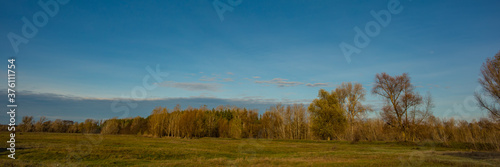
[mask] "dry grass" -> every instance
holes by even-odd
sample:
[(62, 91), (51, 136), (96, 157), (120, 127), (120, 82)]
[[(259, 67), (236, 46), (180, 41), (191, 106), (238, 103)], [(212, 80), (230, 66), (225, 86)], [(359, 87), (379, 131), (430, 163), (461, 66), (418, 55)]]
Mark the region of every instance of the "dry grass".
[[(0, 166), (347, 166), (467, 166), (492, 166), (500, 164), (499, 152), (474, 152), (446, 147), (440, 147), (436, 144), (415, 144), (388, 142), (359, 142), (354, 144), (344, 141), (285, 140), (204, 138), (198, 139), (163, 138), (153, 138), (131, 135), (94, 135), (51, 133), (23, 133), (16, 136), (17, 143), (16, 160), (7, 159), (7, 152), (1, 152)], [(0, 139), (7, 141), (8, 133), (0, 133)]]

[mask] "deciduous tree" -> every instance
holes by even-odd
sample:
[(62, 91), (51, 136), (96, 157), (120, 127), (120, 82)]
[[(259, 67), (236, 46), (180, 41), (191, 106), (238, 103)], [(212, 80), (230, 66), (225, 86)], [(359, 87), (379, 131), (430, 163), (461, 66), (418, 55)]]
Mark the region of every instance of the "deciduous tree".
[(382, 109), (383, 113), (381, 114), (383, 118), (387, 121), (387, 123), (398, 128), (401, 133), (400, 139), (406, 140), (406, 129), (408, 125), (408, 111), (412, 108), (422, 103), (422, 97), (418, 93), (414, 91), (414, 87), (411, 83), (410, 78), (406, 72), (401, 75), (393, 77), (385, 73), (380, 74), (376, 74), (375, 80), (375, 84), (372, 90), (372, 93), (382, 96), (386, 102), (385, 105)]
[(22, 132), (31, 132), (33, 128), (33, 116), (23, 116), (22, 121), (22, 125), (21, 123), (19, 127)]
[(371, 106), (367, 105), (363, 105), (362, 102), (365, 98), (365, 94), (366, 92), (363, 87), (361, 83), (355, 83), (350, 82), (346, 83), (343, 83), (335, 89), (335, 92), (344, 111), (346, 111), (348, 120), (349, 121), (350, 131), (350, 135), (351, 139), (353, 139), (354, 131), (354, 127), (355, 119), (359, 117), (360, 115), (372, 110)]
[[(480, 85), (482, 86), (483, 90), (482, 92), (476, 92), (475, 95), (476, 98), (480, 107), (490, 112), (491, 118), (495, 119), (500, 122), (500, 107), (498, 106), (500, 103), (500, 51), (492, 58), (488, 58), (481, 68), (481, 77), (479, 80)], [(491, 98), (489, 101), (482, 96), (484, 95)]]
[(339, 135), (345, 132), (347, 121), (346, 114), (339, 102), (337, 95), (334, 91), (330, 93), (325, 90), (321, 89), (318, 94), (318, 99), (314, 99), (312, 103), (310, 104), (309, 109), (311, 120), (311, 130), (315, 136), (321, 139), (331, 139), (338, 138)]

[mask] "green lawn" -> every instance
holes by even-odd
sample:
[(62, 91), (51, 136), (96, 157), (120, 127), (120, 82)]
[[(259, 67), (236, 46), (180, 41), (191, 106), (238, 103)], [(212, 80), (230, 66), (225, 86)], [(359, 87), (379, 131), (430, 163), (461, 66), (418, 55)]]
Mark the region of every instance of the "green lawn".
[[(96, 135), (49, 133), (18, 133), (16, 137), (16, 160), (7, 159), (7, 151), (1, 151), (0, 166), (118, 166), (238, 166), (338, 166), (462, 166), (498, 166), (500, 162), (500, 152), (479, 152), (467, 150), (461, 150), (434, 146), (434, 144), (402, 144), (394, 142), (361, 142), (354, 144), (344, 141), (287, 140), (247, 139), (229, 139), (211, 138), (191, 139), (169, 138), (152, 138), (130, 135)], [(8, 133), (2, 132), (0, 138), (4, 141), (9, 140)], [(2, 150), (6, 150), (7, 145), (5, 141)]]

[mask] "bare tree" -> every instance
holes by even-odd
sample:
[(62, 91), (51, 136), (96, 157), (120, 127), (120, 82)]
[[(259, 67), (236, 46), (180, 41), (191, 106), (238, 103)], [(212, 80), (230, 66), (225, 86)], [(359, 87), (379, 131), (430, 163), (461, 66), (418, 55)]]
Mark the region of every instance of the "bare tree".
[[(495, 55), (493, 59), (492, 58), (488, 58), (481, 68), (481, 77), (479, 80), (480, 85), (484, 88), (482, 92), (476, 92), (475, 95), (476, 98), (480, 107), (489, 111), (490, 114), (493, 119), (500, 120), (500, 108), (497, 106), (500, 102), (500, 52)], [(489, 102), (481, 95), (485, 95), (489, 97), (491, 101)]]
[(433, 117), (432, 108), (434, 108), (434, 104), (433, 99), (429, 91), (426, 96), (423, 99), (421, 104), (415, 106), (410, 110), (408, 116), (409, 114), (410, 119), (408, 123), (409, 124), (408, 128), (409, 128), (412, 141), (414, 141), (418, 132), (419, 127), (422, 127), (425, 122), (426, 121), (431, 117)]
[(400, 139), (406, 140), (405, 132), (408, 125), (408, 112), (411, 108), (421, 104), (422, 102), (422, 97), (418, 93), (414, 92), (414, 86), (410, 83), (410, 78), (406, 72), (401, 75), (393, 77), (385, 73), (376, 74), (375, 80), (375, 84), (371, 93), (379, 95), (385, 98), (386, 104), (383, 108), (382, 116), (385, 118), (390, 118), (386, 121), (390, 124), (396, 127), (400, 130), (401, 134)]

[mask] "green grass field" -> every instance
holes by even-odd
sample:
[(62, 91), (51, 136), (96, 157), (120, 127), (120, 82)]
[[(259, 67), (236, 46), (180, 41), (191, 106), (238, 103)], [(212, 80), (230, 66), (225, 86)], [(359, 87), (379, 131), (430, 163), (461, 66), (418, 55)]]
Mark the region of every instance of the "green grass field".
[[(272, 166), (407, 166), (500, 166), (500, 152), (480, 152), (442, 147), (438, 147), (431, 143), (423, 144), (417, 144), (390, 142), (361, 142), (353, 144), (345, 141), (286, 140), (248, 139), (229, 139), (211, 138), (191, 139), (169, 138), (150, 138), (141, 136), (129, 135), (65, 134), (61, 133), (18, 133), (16, 137), (16, 160), (7, 158), (8, 151), (1, 152), (0, 166)], [(8, 141), (8, 133), (0, 133), (2, 141)], [(3, 150), (7, 147), (8, 143), (4, 142)]]

